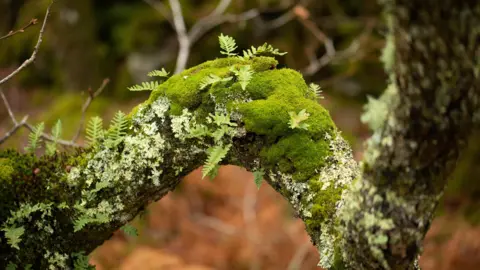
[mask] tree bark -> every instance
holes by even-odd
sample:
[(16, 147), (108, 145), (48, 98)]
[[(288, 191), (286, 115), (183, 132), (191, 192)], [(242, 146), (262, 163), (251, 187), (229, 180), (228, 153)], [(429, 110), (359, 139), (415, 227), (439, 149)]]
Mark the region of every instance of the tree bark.
[(479, 116), (480, 94), (479, 84), (480, 6), (479, 1), (426, 1), (399, 0), (385, 2), (391, 29), (385, 56), (387, 70), (391, 75), (391, 88), (381, 99), (390, 109), (386, 114), (384, 124), (377, 129), (370, 141), (363, 167), (362, 179), (355, 186), (342, 214), (341, 223), (343, 236), (341, 249), (345, 263), (353, 269), (414, 269), (418, 267), (415, 262), (420, 251), (423, 238), (429, 227), (435, 209), (444, 190), (447, 178), (453, 169), (459, 153)]

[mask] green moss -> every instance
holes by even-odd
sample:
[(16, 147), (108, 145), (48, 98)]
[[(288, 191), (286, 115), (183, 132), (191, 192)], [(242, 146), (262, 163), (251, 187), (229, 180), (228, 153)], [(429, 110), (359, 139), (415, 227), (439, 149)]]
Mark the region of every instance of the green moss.
[(305, 223), (308, 231), (317, 232), (321, 230), (321, 225), (328, 219), (332, 217), (336, 210), (336, 204), (341, 198), (343, 188), (335, 188), (334, 186), (330, 186), (326, 189), (322, 190), (323, 183), (315, 179), (310, 179), (309, 184), (310, 190), (315, 196), (312, 202), (312, 206), (310, 210), (311, 214), (311, 217), (305, 219)]
[(13, 167), (14, 165), (12, 160), (8, 158), (0, 158), (0, 183), (2, 184), (6, 182), (10, 182), (11, 180), (12, 174), (14, 173), (14, 169)]
[(313, 138), (318, 139), (326, 133), (330, 133), (334, 130), (334, 125), (327, 111), (316, 102), (314, 94), (311, 92), (300, 74), (294, 70), (288, 69), (282, 69), (278, 70), (269, 70), (255, 76), (252, 80), (247, 89), (253, 100), (252, 102), (244, 103), (239, 105), (239, 112), (245, 117), (244, 120), (247, 131), (254, 132), (260, 135), (267, 135), (274, 138), (292, 132), (288, 125), (289, 111), (298, 112), (304, 108), (311, 116), (304, 122), (310, 125), (308, 132)]
[(284, 173), (292, 173), (295, 181), (305, 181), (317, 173), (316, 169), (321, 168), (325, 163), (324, 158), (329, 155), (329, 144), (323, 140), (315, 141), (306, 133), (296, 133), (283, 137), (276, 143), (263, 149), (260, 156), (265, 159), (266, 167), (278, 164), (280, 171)]

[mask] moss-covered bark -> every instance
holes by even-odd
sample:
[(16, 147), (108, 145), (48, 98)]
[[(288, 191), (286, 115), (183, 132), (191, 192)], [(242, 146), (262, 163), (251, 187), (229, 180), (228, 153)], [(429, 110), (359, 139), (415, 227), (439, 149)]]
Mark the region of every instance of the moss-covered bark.
[[(209, 175), (214, 175), (218, 162), (240, 165), (254, 171), (263, 171), (267, 181), (289, 200), (300, 217), (304, 219), (314, 242), (318, 244), (325, 241), (325, 235), (334, 235), (334, 217), (344, 189), (356, 175), (357, 169), (349, 148), (337, 131), (327, 111), (316, 102), (316, 97), (298, 72), (288, 69), (276, 69), (277, 62), (271, 57), (254, 57), (253, 59), (227, 58), (207, 62), (170, 78), (154, 91), (146, 102), (136, 107), (129, 115), (129, 131), (119, 140), (112, 140), (107, 136), (90, 149), (52, 157), (36, 157), (11, 151), (1, 152), (1, 193), (6, 195), (1, 198), (0, 227), (1, 267), (11, 263), (24, 266), (29, 264), (38, 269), (72, 267), (82, 253), (87, 254), (111, 236), (114, 231), (137, 215), (150, 202), (159, 199), (176, 187), (183, 176), (204, 163)], [(303, 122), (305, 128), (290, 128), (290, 113), (304, 110), (310, 115)], [(253, 74), (246, 87), (231, 69), (250, 66)], [(202, 87), (203, 80), (209, 75), (230, 78)], [(333, 242), (329, 244), (324, 256), (333, 256)], [(218, 154), (225, 150), (225, 156)]]
[(465, 146), (467, 137), (479, 115), (480, 97), (479, 64), (480, 26), (480, 5), (478, 1), (430, 1), (398, 0), (385, 3), (391, 30), (384, 58), (392, 83), (390, 89), (380, 101), (385, 103), (388, 109), (381, 125), (370, 140), (361, 180), (356, 183), (341, 215), (343, 261), (353, 269), (417, 269), (415, 262), (421, 247), (422, 240), (429, 226), (436, 206), (443, 193), (447, 177), (453, 169), (460, 150)]

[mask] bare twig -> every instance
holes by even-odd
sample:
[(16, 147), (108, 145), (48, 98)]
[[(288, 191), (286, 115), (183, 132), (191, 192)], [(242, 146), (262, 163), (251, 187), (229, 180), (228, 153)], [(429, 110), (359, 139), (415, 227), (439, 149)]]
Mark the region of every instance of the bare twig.
[(94, 99), (95, 98), (102, 93), (102, 92), (108, 84), (111, 81), (107, 78), (105, 79), (104, 79), (100, 87), (94, 92), (93, 93), (91, 89), (88, 89), (88, 93), (89, 95), (82, 108), (81, 118), (76, 132), (71, 141), (73, 144), (77, 140), (83, 128), (87, 111), (90, 105)]
[(5, 135), (0, 138), (0, 145), (4, 143), (7, 139), (14, 135), (19, 129), (20, 128), (25, 125), (26, 122), (28, 118), (28, 116), (24, 116), (24, 117), (20, 122), (16, 122), (13, 128), (8, 131)]
[(26, 60), (15, 70), (4, 78), (0, 80), (0, 85), (1, 85), (6, 82), (22, 70), (32, 63), (35, 59), (43, 39), (43, 35), (45, 30), (46, 23), (47, 23), (51, 8), (55, 0), (52, 0), (47, 9), (39, 35), (36, 45), (31, 56), (31, 57)]
[(190, 41), (188, 37), (182, 12), (180, 4), (178, 0), (169, 0), (169, 1), (173, 16), (174, 27), (177, 34), (177, 38), (179, 43), (179, 50), (176, 63), (175, 74), (181, 72), (185, 68), (190, 52)]
[(315, 56), (310, 56), (310, 64), (301, 71), (305, 75), (312, 75), (319, 71), (319, 70), (327, 65), (332, 62), (345, 60), (346, 59), (350, 59), (356, 55), (359, 57), (358, 51), (361, 47), (365, 40), (370, 34), (374, 26), (374, 21), (368, 21), (364, 31), (357, 38), (352, 41), (348, 47), (340, 51), (336, 51), (332, 40), (311, 21), (305, 18), (299, 17), (299, 21), (321, 42), (324, 44), (326, 52), (324, 55), (319, 58)]
[[(184, 70), (187, 64), (192, 45), (200, 39), (203, 35), (217, 26), (227, 22), (232, 23), (249, 20), (258, 16), (259, 14), (258, 10), (252, 9), (240, 14), (224, 14), (228, 8), (232, 1), (233, 0), (221, 0), (213, 11), (208, 15), (200, 20), (192, 26), (190, 30), (187, 30), (179, 1), (177, 0), (169, 0), (173, 21), (169, 20), (176, 31), (179, 44), (179, 51), (177, 56), (175, 72), (173, 73), (178, 73)], [(166, 10), (165, 5), (160, 2), (152, 0), (143, 0), (157, 10), (161, 14), (168, 19), (171, 17)]]
[(234, 23), (251, 20), (256, 17), (261, 13), (256, 9), (252, 9), (245, 12), (238, 14), (227, 14), (216, 16), (209, 16), (202, 19), (197, 23), (193, 26), (189, 32), (189, 37), (192, 45), (196, 42), (206, 33), (216, 27), (224, 23)]
[(10, 37), (16, 35), (14, 34), (22, 33), (28, 28), (31, 26), (35, 25), (39, 22), (38, 21), (36, 18), (32, 18), (28, 24), (17, 30), (13, 31), (13, 30), (8, 33), (7, 35), (0, 37), (0, 40), (6, 39)]

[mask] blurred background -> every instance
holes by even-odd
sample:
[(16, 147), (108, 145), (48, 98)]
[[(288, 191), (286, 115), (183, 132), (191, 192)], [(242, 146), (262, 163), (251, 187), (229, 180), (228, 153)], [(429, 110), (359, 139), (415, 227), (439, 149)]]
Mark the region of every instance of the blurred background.
[[(45, 121), (48, 131), (59, 118), (63, 123), (65, 140), (74, 137), (83, 116), (82, 107), (92, 92), (102, 88), (102, 93), (93, 99), (86, 113), (87, 118), (98, 115), (108, 121), (117, 110), (127, 111), (147, 97), (145, 93), (128, 91), (127, 87), (145, 80), (147, 72), (163, 67), (172, 73), (220, 56), (217, 36), (222, 33), (235, 37), (240, 50), (268, 42), (288, 54), (279, 58), (280, 66), (295, 69), (303, 73), (307, 82), (314, 82), (322, 86), (324, 98), (319, 102), (328, 109), (344, 136), (350, 143), (358, 160), (362, 157), (363, 142), (369, 135), (369, 130), (360, 120), (363, 106), (369, 97), (377, 97), (387, 85), (380, 58), (386, 29), (377, 0), (303, 0), (101, 0), (59, 0), (54, 5), (44, 35), (44, 40), (34, 63), (1, 87), (18, 120), (28, 114), (30, 125)], [(264, 183), (258, 192), (251, 174), (233, 166), (225, 166), (214, 181), (202, 181), (198, 170), (189, 175), (178, 189), (161, 200), (150, 205), (143, 218), (136, 218), (132, 223), (139, 231), (139, 237), (131, 237), (119, 231), (91, 255), (91, 262), (99, 269), (252, 269), (317, 269), (318, 255), (305, 232), (302, 221), (292, 217), (289, 204)], [(480, 132), (476, 131), (460, 159), (431, 228), (424, 242), (425, 246), (420, 262), (422, 269), (480, 269), (480, 180)], [(31, 55), (41, 26), (40, 22), (6, 39), (0, 39), (0, 79), (9, 74)], [(0, 0), (0, 37), (25, 26), (34, 18), (43, 20), (49, 0)], [(0, 145), (1, 150), (9, 147), (23, 150), (29, 130), (23, 129)], [(0, 106), (0, 137), (14, 126), (4, 106)], [(82, 143), (83, 133), (77, 142)]]

